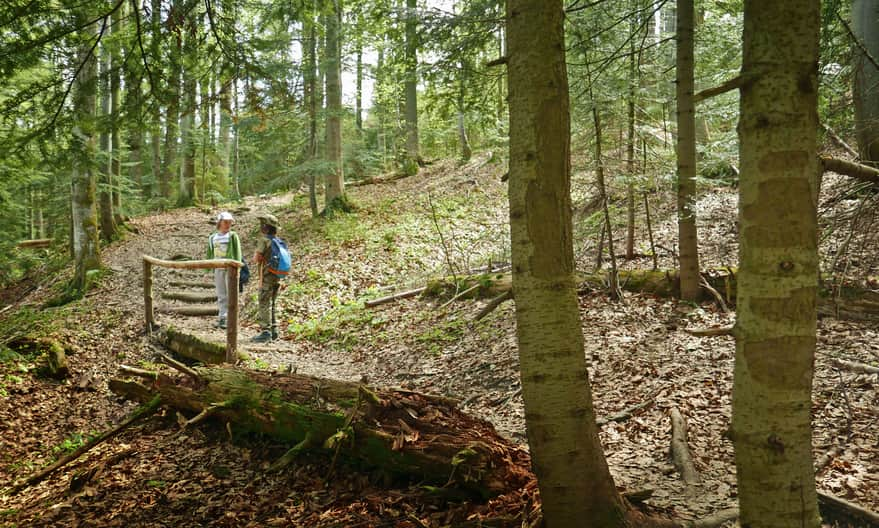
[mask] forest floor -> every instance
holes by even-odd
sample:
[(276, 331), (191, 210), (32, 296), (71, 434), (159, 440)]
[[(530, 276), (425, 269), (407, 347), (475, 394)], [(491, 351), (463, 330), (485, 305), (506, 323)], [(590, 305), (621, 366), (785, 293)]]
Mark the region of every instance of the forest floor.
[[(394, 183), (350, 188), (358, 211), (328, 219), (311, 219), (306, 197), (298, 193), (254, 198), (231, 206), (249, 256), (257, 238), (256, 212), (276, 213), (294, 258), (294, 268), (280, 295), (279, 309), (283, 339), (259, 346), (247, 342), (255, 332), (255, 280), (242, 299), (241, 348), (250, 355), (246, 366), (406, 388), (458, 398), (465, 412), (487, 419), (512, 442), (526, 444), (512, 303), (506, 303), (478, 323), (473, 318), (487, 301), (412, 298), (368, 309), (362, 300), (423, 285), (427, 279), (509, 261), (505, 168), (482, 154), (463, 166), (451, 161), (436, 162), (417, 175)], [(516, 527), (533, 514), (533, 491), (484, 503), (438, 503), (415, 484), (383, 484), (345, 467), (327, 481), (330, 460), (320, 456), (304, 456), (287, 472), (269, 475), (264, 469), (286, 448), (263, 438), (239, 438), (232, 429), (208, 422), (180, 433), (177, 415), (166, 413), (127, 430), (44, 481), (14, 496), (0, 496), (0, 527), (25, 526), (393, 526), (406, 528), (453, 526), (465, 520), (517, 515)], [(596, 411), (602, 417), (645, 403), (631, 418), (602, 426), (601, 437), (617, 486), (625, 490), (653, 489), (649, 504), (677, 519), (697, 519), (737, 504), (732, 442), (727, 437), (735, 344), (730, 337), (696, 338), (684, 330), (730, 324), (733, 318), (712, 304), (695, 305), (630, 293), (615, 304), (601, 291), (582, 291), (580, 305)], [(59, 384), (35, 376), (35, 358), (0, 350), (0, 482), (11, 482), (44, 466), (125, 417), (135, 406), (109, 393), (106, 382), (122, 364), (155, 369), (155, 349), (143, 333), (141, 255), (201, 257), (216, 211), (190, 208), (133, 219), (133, 231), (103, 250), (106, 272), (83, 300), (60, 308), (42, 309), (43, 303), (58, 292), (69, 271), (6, 293), (0, 315), (2, 335), (51, 335), (72, 347), (70, 380)], [(879, 396), (876, 377), (836, 370), (832, 358), (879, 364), (879, 338), (875, 324), (825, 319), (819, 320), (813, 405), (815, 459), (837, 446), (842, 449), (817, 474), (818, 489), (879, 511)], [(706, 187), (698, 204), (704, 267), (736, 266), (736, 189)], [(689, 444), (703, 483), (688, 489), (674, 470), (669, 455), (671, 407), (678, 407), (689, 422)], [(650, 194), (660, 269), (672, 268), (675, 239), (672, 195)], [(586, 192), (575, 197), (576, 255), (580, 269), (593, 270), (598, 242)], [(224, 339), (212, 317), (180, 318), (160, 313), (157, 320), (216, 341)], [(157, 296), (181, 275), (159, 271), (156, 280)], [(97, 471), (85, 485), (71, 487), (72, 477), (91, 468)], [(624, 268), (651, 268), (651, 257), (621, 263)], [(648, 233), (638, 229), (638, 252), (649, 253)], [(574, 189), (586, 189), (586, 174), (575, 174)]]

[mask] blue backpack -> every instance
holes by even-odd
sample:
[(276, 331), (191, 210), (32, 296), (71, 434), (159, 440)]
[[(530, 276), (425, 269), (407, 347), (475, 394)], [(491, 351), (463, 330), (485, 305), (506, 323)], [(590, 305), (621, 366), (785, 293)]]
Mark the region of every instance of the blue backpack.
[(291, 266), (291, 257), (286, 244), (282, 239), (275, 237), (270, 237), (271, 245), (271, 255), (268, 264), (268, 271), (273, 274), (282, 278), (288, 276)]

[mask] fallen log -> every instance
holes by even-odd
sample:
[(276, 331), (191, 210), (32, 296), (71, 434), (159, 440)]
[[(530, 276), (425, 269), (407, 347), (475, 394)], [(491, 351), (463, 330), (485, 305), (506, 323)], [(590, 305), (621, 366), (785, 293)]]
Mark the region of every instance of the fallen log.
[(307, 452), (323, 453), (336, 459), (381, 470), (391, 474), (424, 483), (457, 488), (482, 497), (489, 497), (522, 487), (533, 478), (527, 453), (499, 436), (488, 422), (466, 415), (444, 398), (390, 389), (372, 389), (358, 384), (293, 374), (268, 373), (229, 367), (196, 367), (195, 371), (202, 381), (194, 385), (187, 376), (175, 384), (146, 385), (136, 381), (110, 380), (110, 390), (132, 400), (148, 401), (160, 394), (163, 403), (182, 411), (219, 419), (245, 431), (264, 434), (294, 446), (281, 460), (288, 460)]
[(47, 337), (34, 338), (26, 336), (15, 336), (6, 343), (7, 347), (18, 352), (40, 356), (40, 364), (37, 374), (60, 380), (69, 376), (69, 366), (65, 347), (55, 339)]
[(475, 316), (474, 321), (479, 321), (491, 313), (507, 300), (513, 300), (513, 295), (512, 288), (494, 297), (486, 306), (481, 309), (479, 313)]
[[(863, 508), (855, 504), (840, 498), (818, 491), (817, 496), (820, 515), (824, 523), (842, 522), (841, 526), (849, 526), (861, 528), (879, 528), (879, 514)], [(736, 520), (739, 516), (739, 508), (730, 508), (699, 520), (680, 523), (682, 528), (717, 528), (728, 522)]]
[(698, 485), (701, 481), (701, 478), (693, 462), (687, 442), (687, 423), (677, 407), (672, 407), (670, 414), (672, 428), (671, 449), (672, 458), (675, 466), (684, 482), (688, 486)]
[(831, 361), (834, 366), (851, 371), (866, 374), (879, 374), (879, 367), (870, 365), (838, 359), (834, 359)]
[(858, 163), (823, 155), (818, 157), (825, 171), (830, 171), (862, 181), (875, 184), (879, 182), (879, 169)]
[(149, 416), (159, 408), (160, 396), (154, 396), (148, 400), (125, 420), (118, 425), (92, 439), (71, 453), (63, 457), (50, 466), (33, 474), (11, 486), (8, 490), (4, 490), (2, 495), (14, 495), (25, 488), (40, 482), (54, 472), (77, 459), (84, 454), (105, 441), (114, 437), (126, 428), (140, 419)]
[(879, 514), (871, 511), (838, 497), (826, 493), (818, 492), (818, 498), (819, 508), (822, 518), (826, 522), (830, 522), (837, 521), (861, 528), (879, 528)]
[(206, 341), (195, 336), (178, 331), (171, 326), (153, 334), (153, 339), (163, 346), (171, 350), (182, 357), (198, 361), (205, 364), (218, 364), (223, 363), (225, 359), (226, 349), (225, 344)]
[(351, 187), (357, 187), (376, 184), (383, 184), (392, 183), (411, 176), (404, 172), (397, 172), (388, 176), (378, 177), (371, 177), (350, 182), (346, 182), (346, 186)]
[[(496, 273), (484, 274), (472, 274), (446, 277), (429, 280), (422, 295), (436, 297), (479, 299), (495, 297), (512, 289), (512, 277), (510, 273)], [(462, 295), (462, 291), (467, 293)]]
[(848, 154), (854, 158), (860, 157), (856, 150), (846, 143), (834, 130), (824, 123), (822, 123), (822, 127), (833, 142), (837, 144), (841, 148)]
[[(837, 292), (829, 283), (819, 287), (818, 314), (845, 320), (879, 321), (879, 294), (870, 290), (853, 286), (843, 286)], [(679, 277), (676, 271), (619, 270), (620, 287), (626, 291), (650, 294), (660, 297), (679, 297)], [(733, 269), (713, 269), (702, 273), (703, 278), (712, 288), (721, 293), (727, 305), (731, 308), (735, 305), (737, 280)], [(597, 289), (604, 289), (604, 273), (579, 275), (581, 284)], [(716, 299), (714, 295), (702, 288), (701, 301)]]
[(168, 300), (176, 300), (191, 303), (198, 303), (213, 302), (217, 301), (217, 297), (215, 293), (202, 293), (179, 291), (169, 291), (167, 292), (162, 292), (161, 297)]
[(690, 329), (683, 329), (687, 334), (698, 337), (732, 336), (734, 335), (734, 326), (723, 326), (721, 327), (700, 328)]
[(193, 306), (192, 305), (186, 306), (163, 305), (156, 308), (156, 311), (160, 313), (172, 314), (188, 316), (205, 316), (218, 315), (218, 307), (215, 305)]
[(373, 307), (399, 300), (416, 296), (420, 294), (426, 290), (426, 287), (421, 287), (375, 299), (365, 301), (364, 304), (367, 307)]
[(38, 249), (47, 248), (51, 246), (53, 239), (34, 239), (30, 240), (26, 240), (20, 241), (17, 245), (18, 248), (25, 249)]

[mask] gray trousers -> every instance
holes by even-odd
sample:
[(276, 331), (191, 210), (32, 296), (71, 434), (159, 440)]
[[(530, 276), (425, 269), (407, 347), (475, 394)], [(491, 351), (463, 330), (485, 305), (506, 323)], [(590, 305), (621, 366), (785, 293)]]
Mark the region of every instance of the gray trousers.
[(225, 268), (219, 268), (214, 270), (214, 276), (218, 307), (218, 312), (219, 318), (225, 319), (227, 317), (228, 309), (227, 273)]

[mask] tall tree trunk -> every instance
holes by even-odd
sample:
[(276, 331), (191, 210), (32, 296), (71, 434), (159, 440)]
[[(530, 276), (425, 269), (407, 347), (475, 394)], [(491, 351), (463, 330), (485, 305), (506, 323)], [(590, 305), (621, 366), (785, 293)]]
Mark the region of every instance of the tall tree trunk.
[(232, 129), (233, 134), (232, 153), (232, 162), (231, 179), (233, 187), (233, 195), (237, 198), (241, 197), (240, 187), (240, 151), (239, 147), (240, 133), (239, 123), (240, 117), (240, 104), (238, 100), (238, 81), (237, 77), (233, 77), (232, 88), (232, 96), (234, 103), (234, 110), (235, 112)]
[(532, 464), (538, 480), (547, 528), (578, 526), (625, 527), (626, 509), (609, 472), (599, 440), (584, 349), (574, 276), (570, 190), (570, 161), (569, 108), (563, 27), (564, 13), (562, 1), (508, 0), (506, 10), (508, 38), (508, 81), (510, 113), (510, 164), (509, 194), (513, 273), (522, 387)]
[(111, 54), (105, 41), (101, 46), (100, 89), (101, 115), (104, 121), (101, 125), (100, 144), (101, 151), (104, 156), (104, 161), (100, 166), (100, 173), (101, 177), (99, 191), (100, 215), (100, 224), (101, 238), (108, 243), (114, 239), (116, 232), (116, 227), (113, 209), (112, 191), (113, 181), (113, 150), (111, 130), (111, 91), (110, 82)]
[(230, 140), (232, 117), (231, 79), (225, 73), (228, 67), (228, 65), (221, 69), (219, 77), (220, 86), (219, 87), (219, 130), (218, 134), (219, 154), (219, 163), (225, 175), (229, 178), (230, 188), (232, 188), (229, 167), (231, 145)]
[[(499, 75), (497, 83), (496, 116), (499, 124), (503, 123), (505, 106), (506, 101), (505, 76)], [(498, 57), (506, 57), (506, 51), (505, 30), (503, 26), (498, 29), (498, 36), (497, 40), (498, 48)]]
[[(363, 126), (362, 90), (363, 72), (363, 55), (362, 34), (356, 35), (356, 79), (355, 102), (355, 126), (358, 134), (362, 134)], [(358, 8), (358, 31), (362, 31), (362, 8)]]
[(92, 53), (90, 39), (97, 38), (97, 23), (85, 28), (83, 32), (90, 38), (80, 44), (76, 59), (76, 65), (83, 65), (74, 82), (72, 106), (73, 126), (70, 142), (71, 157), (73, 161), (71, 179), (72, 245), (75, 268), (73, 287), (79, 291), (85, 287), (87, 272), (101, 267), (97, 215), (95, 204), (96, 180), (94, 170), (96, 153), (95, 144), (95, 115), (97, 59)]
[[(144, 142), (143, 115), (143, 79), (138, 66), (132, 64), (136, 59), (130, 54), (127, 58), (129, 63), (125, 71), (125, 84), (128, 92), (125, 101), (128, 117), (128, 129), (127, 133), (129, 146), (128, 160), (130, 164), (128, 175), (130, 179), (142, 193), (143, 196), (148, 197), (143, 178), (143, 146)], [(140, 10), (140, 1), (136, 0), (134, 8)], [(129, 50), (128, 54), (135, 53)]]
[(407, 170), (417, 172), (418, 162), (420, 158), (418, 130), (417, 85), (417, 52), (418, 48), (417, 35), (417, 0), (406, 0), (405, 35), (405, 79), (404, 83), (405, 101), (405, 109), (406, 153), (409, 160)]
[(697, 229), (696, 224), (695, 201), (696, 188), (695, 181), (696, 162), (694, 84), (694, 41), (693, 36), (694, 0), (677, 0), (677, 12), (676, 91), (678, 132), (676, 146), (677, 168), (678, 247), (681, 284), (681, 298), (692, 302), (699, 297), (700, 283)]
[(628, 128), (626, 149), (627, 197), (627, 216), (626, 259), (634, 259), (635, 217), (635, 114), (635, 100), (638, 71), (636, 61), (635, 44), (637, 25), (634, 18), (630, 24), (631, 37), (629, 51), (630, 52), (628, 74), (627, 121)]
[(865, 48), (873, 59), (879, 59), (879, 0), (852, 0), (852, 10), (853, 33), (860, 42), (855, 44), (853, 52), (854, 66), (854, 96), (855, 124), (859, 155), (862, 161), (879, 165), (879, 67), (864, 54)]
[[(164, 153), (159, 185), (161, 196), (167, 199), (171, 197), (171, 183), (174, 178), (177, 160), (179, 117), (180, 80), (181, 70), (181, 34), (182, 28), (177, 27), (172, 31), (174, 42), (170, 51), (170, 68), (167, 91), (167, 108), (166, 106)], [(176, 0), (173, 9), (180, 9)]]
[[(152, 198), (158, 185), (160, 196), (165, 196), (162, 191), (160, 183), (162, 179), (162, 128), (161, 109), (164, 102), (164, 92), (153, 93), (153, 90), (159, 90), (158, 82), (163, 72), (163, 68), (156, 60), (150, 66), (152, 77), (149, 84), (150, 88), (150, 95), (153, 101), (151, 114), (150, 135), (151, 166), (150, 181), (144, 185), (143, 192), (145, 198)], [(162, 40), (161, 7), (161, 0), (150, 0), (151, 11), (150, 24), (151, 35), (150, 40), (150, 49), (153, 57), (158, 57), (160, 53), (160, 44)]]
[(184, 152), (183, 167), (178, 205), (184, 206), (193, 205), (196, 195), (196, 180), (195, 169), (196, 141), (195, 118), (197, 110), (196, 100), (197, 82), (197, 70), (196, 66), (198, 58), (196, 54), (197, 48), (197, 39), (196, 19), (191, 9), (184, 23), (185, 35), (183, 53), (184, 60), (183, 83), (184, 112), (181, 123), (181, 139)]
[[(592, 98), (591, 79), (589, 79), (590, 85), (590, 99), (592, 99), (592, 111), (595, 133), (596, 178), (604, 219), (604, 231), (607, 235), (609, 258), (611, 265), (608, 284), (611, 298), (615, 300), (620, 298), (621, 294), (619, 285), (612, 222), (611, 223), (604, 170), (602, 147), (602, 128), (598, 106)], [(601, 248), (599, 247), (598, 263), (601, 263)]]
[(466, 79), (469, 66), (466, 60), (462, 59), (460, 66), (460, 72), (459, 76), (457, 104), (458, 109), (457, 118), (457, 126), (459, 139), (459, 143), (461, 150), (461, 160), (465, 162), (470, 160), (472, 154), (472, 150), (467, 133), (465, 119), (465, 99)]
[(122, 213), (122, 156), (123, 150), (122, 146), (119, 114), (121, 101), (120, 97), (121, 77), (123, 66), (118, 41), (118, 35), (122, 29), (121, 22), (127, 3), (123, 3), (112, 15), (112, 33), (116, 38), (117, 43), (111, 54), (112, 69), (110, 73), (110, 101), (111, 152), (111, 179), (112, 183), (111, 194), (113, 207), (114, 221), (117, 226), (124, 224)]
[[(305, 48), (306, 58), (306, 69), (304, 83), (304, 97), (308, 115), (308, 138), (306, 159), (311, 160), (318, 158), (317, 137), (317, 80), (318, 76), (317, 67), (317, 32), (315, 14), (309, 14), (307, 20), (307, 35)], [(312, 169), (309, 173), (309, 200), (312, 217), (317, 217), (319, 213), (318, 207), (316, 177), (316, 172)]]
[(741, 170), (739, 209), (740, 241), (736, 332), (737, 342), (733, 392), (731, 436), (734, 442), (742, 526), (757, 528), (816, 528), (820, 526), (812, 461), (810, 417), (814, 353), (816, 340), (816, 302), (818, 282), (817, 225), (817, 181), (820, 170), (817, 154), (817, 71), (819, 47), (820, 11), (819, 0), (792, 0), (784, 2), (744, 1), (743, 61), (742, 76), (753, 76), (754, 82), (742, 87), (739, 130)]
[(326, 48), (325, 52), (327, 109), (326, 125), (327, 159), (333, 164), (333, 169), (327, 173), (325, 185), (325, 206), (328, 211), (334, 207), (334, 202), (344, 198), (344, 188), (342, 158), (341, 117), (342, 111), (341, 98), (342, 94), (341, 77), (340, 33), (341, 17), (341, 0), (329, 0), (333, 11), (327, 16), (326, 33)]

